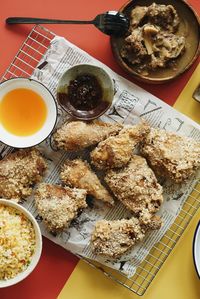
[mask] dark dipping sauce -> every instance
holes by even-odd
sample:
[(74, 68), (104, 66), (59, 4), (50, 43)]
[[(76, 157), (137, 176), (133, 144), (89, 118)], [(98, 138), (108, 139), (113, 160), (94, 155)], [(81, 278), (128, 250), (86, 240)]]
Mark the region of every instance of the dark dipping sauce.
[(104, 113), (110, 107), (112, 100), (112, 96), (111, 92), (109, 88), (104, 88), (101, 84), (99, 78), (92, 74), (88, 73), (78, 74), (73, 80), (69, 82), (67, 86), (63, 86), (57, 94), (58, 101), (64, 110), (74, 117), (78, 119), (92, 120), (98, 117)]
[(81, 74), (83, 75), (78, 75), (75, 79), (70, 81), (70, 83), (68, 87), (68, 91), (67, 95), (69, 103), (76, 109), (79, 110), (83, 110), (87, 111), (92, 110), (101, 104), (103, 96), (103, 91), (101, 86), (96, 77), (92, 75), (86, 74)]

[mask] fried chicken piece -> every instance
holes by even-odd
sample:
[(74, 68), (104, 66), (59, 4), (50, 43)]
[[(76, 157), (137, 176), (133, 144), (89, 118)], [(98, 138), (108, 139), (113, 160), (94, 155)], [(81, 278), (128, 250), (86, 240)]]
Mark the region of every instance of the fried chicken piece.
[(119, 124), (112, 124), (106, 123), (99, 121), (88, 122), (78, 121), (73, 121), (71, 122), (67, 122), (59, 129), (57, 131), (53, 136), (55, 143), (59, 149), (63, 149), (67, 151), (74, 151), (83, 149), (96, 144), (101, 141), (107, 138), (108, 136), (117, 134), (123, 127)]
[(126, 219), (112, 221), (102, 220), (96, 222), (94, 230), (91, 237), (92, 244), (94, 253), (98, 255), (103, 255), (110, 258), (115, 258), (119, 257), (132, 248), (135, 243), (140, 241), (144, 238), (145, 234), (141, 227), (137, 218), (133, 218), (129, 220), (124, 220)]
[(42, 177), (47, 166), (44, 159), (41, 155), (39, 151), (35, 149), (29, 149), (25, 150), (20, 150), (16, 152), (10, 154), (4, 158), (0, 162), (0, 197), (11, 199), (16, 199), (17, 201), (30, 195), (32, 191), (32, 186), (40, 181)]
[(55, 233), (59, 232), (68, 227), (73, 219), (77, 216), (79, 211), (87, 207), (86, 198), (86, 191), (81, 189), (74, 189), (67, 187), (62, 187), (58, 185), (54, 185), (43, 183), (39, 185), (39, 186), (35, 193), (35, 200), (36, 206), (38, 210), (39, 215), (43, 218), (44, 223), (49, 231)]
[(184, 136), (180, 136), (174, 133), (154, 128), (151, 128), (151, 130), (144, 141), (141, 151), (142, 153), (147, 159), (152, 168), (158, 176), (167, 178), (171, 178), (174, 182), (179, 183), (184, 181), (191, 176), (200, 165), (200, 142), (197, 142), (190, 138)]
[(146, 123), (142, 122), (138, 124), (131, 127), (124, 128), (117, 136), (111, 136), (105, 140), (99, 143), (97, 147), (91, 152), (91, 161), (96, 167), (100, 169), (115, 168), (119, 168), (124, 166), (128, 163), (131, 158), (133, 151), (137, 144), (143, 140), (145, 136), (150, 130), (149, 126)]
[(105, 180), (112, 191), (117, 198), (140, 219), (140, 221), (146, 224), (150, 223), (152, 216), (155, 212), (159, 210), (160, 206), (163, 201), (162, 191), (162, 187), (158, 183), (154, 173), (148, 165), (145, 159), (137, 155), (133, 155), (129, 164), (125, 168), (117, 170), (111, 170), (106, 174)]
[(113, 205), (114, 203), (113, 199), (109, 193), (101, 183), (95, 173), (91, 170), (90, 165), (85, 161), (80, 160), (82, 159), (76, 159), (74, 160), (69, 160), (65, 161), (65, 163), (62, 167), (60, 177), (63, 182), (68, 185), (72, 187), (81, 188), (86, 190), (88, 194), (94, 196), (95, 198)]
[(146, 232), (150, 229), (159, 229), (161, 226), (161, 221), (159, 217), (153, 216), (152, 223), (155, 224), (151, 227), (146, 227), (140, 223), (138, 219), (134, 217), (128, 220), (124, 219), (111, 221), (103, 220), (96, 222), (94, 230), (92, 234), (91, 239), (92, 244), (94, 253), (98, 255), (102, 255), (111, 258), (118, 258), (130, 249), (137, 243), (141, 241), (145, 236)]
[(162, 221), (160, 217), (156, 215), (154, 215), (150, 218), (152, 219), (147, 223), (142, 223), (142, 225), (147, 232), (151, 230), (156, 230), (160, 229), (160, 228), (162, 225)]

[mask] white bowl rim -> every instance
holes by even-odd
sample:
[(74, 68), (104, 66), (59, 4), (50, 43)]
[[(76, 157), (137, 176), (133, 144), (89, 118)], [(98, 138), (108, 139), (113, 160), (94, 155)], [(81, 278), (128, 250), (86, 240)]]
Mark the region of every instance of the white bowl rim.
[(21, 149), (22, 148), (28, 148), (39, 145), (41, 143), (47, 139), (51, 134), (54, 130), (57, 122), (58, 116), (58, 109), (57, 102), (53, 94), (44, 84), (39, 81), (35, 79), (23, 77), (13, 77), (15, 78), (10, 78), (1, 82), (0, 83), (0, 87), (7, 82), (13, 80), (22, 80), (20, 79), (27, 81), (32, 81), (39, 85), (41, 85), (49, 94), (53, 100), (55, 105), (56, 116), (54, 122), (54, 123), (51, 130), (48, 135), (41, 140), (37, 142), (30, 145), (24, 146), (22, 145), (18, 146), (8, 143), (4, 141), (0, 140), (0, 142), (8, 146)]
[(199, 279), (200, 279), (200, 258), (198, 262), (197, 260), (198, 259), (197, 257), (197, 253), (198, 247), (197, 249), (198, 245), (200, 249), (200, 242), (198, 243), (197, 237), (200, 236), (200, 221), (199, 221), (196, 227), (193, 239), (193, 259), (196, 271)]
[(3, 281), (5, 280), (0, 280), (0, 289), (3, 288), (11, 286), (16, 284), (23, 280), (34, 270), (40, 259), (42, 251), (42, 237), (40, 229), (38, 224), (36, 220), (32, 214), (25, 208), (21, 205), (13, 201), (14, 200), (0, 198), (0, 204), (13, 207), (21, 212), (32, 222), (34, 229), (36, 237), (36, 244), (35, 251), (32, 257), (31, 261), (29, 265), (24, 271), (19, 273), (18, 275), (13, 278)]

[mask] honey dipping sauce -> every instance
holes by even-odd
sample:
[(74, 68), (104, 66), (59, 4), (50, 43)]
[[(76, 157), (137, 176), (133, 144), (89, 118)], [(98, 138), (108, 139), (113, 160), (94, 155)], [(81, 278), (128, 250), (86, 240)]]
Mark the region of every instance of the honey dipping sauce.
[(0, 122), (3, 127), (9, 132), (15, 135), (20, 136), (28, 136), (33, 134), (40, 130), (44, 124), (47, 116), (47, 107), (44, 101), (40, 95), (33, 91), (29, 89), (23, 88), (19, 88), (11, 91), (4, 95), (0, 103)]

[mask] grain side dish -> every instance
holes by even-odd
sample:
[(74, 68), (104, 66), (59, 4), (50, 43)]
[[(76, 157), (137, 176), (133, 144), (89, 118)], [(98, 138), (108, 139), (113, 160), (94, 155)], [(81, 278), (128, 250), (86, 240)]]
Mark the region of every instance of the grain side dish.
[(0, 280), (7, 280), (13, 278), (26, 269), (30, 263), (35, 249), (36, 241), (34, 228), (32, 223), (23, 213), (12, 207), (1, 204), (0, 207)]

